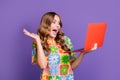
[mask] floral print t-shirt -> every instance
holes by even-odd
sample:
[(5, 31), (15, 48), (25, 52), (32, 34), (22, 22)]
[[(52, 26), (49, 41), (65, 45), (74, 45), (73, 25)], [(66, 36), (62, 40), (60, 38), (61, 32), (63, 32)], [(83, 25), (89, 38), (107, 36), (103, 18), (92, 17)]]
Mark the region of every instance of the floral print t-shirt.
[[(75, 54), (73, 53), (70, 54), (66, 53), (65, 52), (60, 46), (61, 45), (59, 45), (54, 41), (55, 42), (48, 40), (48, 43), (50, 50), (51, 53), (47, 56), (46, 55), (47, 62), (48, 60), (48, 65), (45, 69), (41, 70), (42, 74), (41, 72), (40, 80), (74, 80), (74, 77), (73, 72), (71, 67), (70, 62), (75, 60), (76, 58)], [(36, 50), (36, 42), (34, 41), (32, 45), (32, 64), (35, 64), (37, 59)], [(70, 38), (67, 36), (64, 37), (66, 45), (72, 50), (73, 50), (73, 48)], [(47, 53), (48, 52), (45, 52), (45, 56)]]

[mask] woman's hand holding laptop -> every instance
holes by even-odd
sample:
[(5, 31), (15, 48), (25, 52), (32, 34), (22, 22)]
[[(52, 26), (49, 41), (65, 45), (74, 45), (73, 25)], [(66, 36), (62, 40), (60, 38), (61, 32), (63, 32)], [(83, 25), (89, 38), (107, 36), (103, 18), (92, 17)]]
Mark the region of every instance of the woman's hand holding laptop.
[(93, 49), (92, 47), (90, 50), (83, 50), (81, 53), (85, 54), (96, 50), (98, 45), (97, 43), (94, 43)]

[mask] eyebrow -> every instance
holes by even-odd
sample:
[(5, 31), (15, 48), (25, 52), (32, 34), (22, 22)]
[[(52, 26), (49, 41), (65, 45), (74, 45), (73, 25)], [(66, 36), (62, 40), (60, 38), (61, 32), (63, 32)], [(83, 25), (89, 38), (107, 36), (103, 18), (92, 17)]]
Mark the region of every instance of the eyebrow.
[[(56, 19), (52, 20), (56, 22), (57, 20)], [(60, 23), (60, 19), (58, 22)]]

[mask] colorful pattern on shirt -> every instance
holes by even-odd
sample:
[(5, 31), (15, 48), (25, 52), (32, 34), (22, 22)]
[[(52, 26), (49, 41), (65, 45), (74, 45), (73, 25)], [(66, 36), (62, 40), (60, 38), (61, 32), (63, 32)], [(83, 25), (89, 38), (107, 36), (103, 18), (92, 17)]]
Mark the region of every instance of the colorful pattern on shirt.
[[(70, 62), (76, 59), (76, 57), (74, 53), (68, 54), (69, 53), (65, 53), (65, 51), (59, 46), (61, 45), (59, 45), (54, 41), (48, 40), (48, 44), (51, 52), (46, 58), (48, 61), (48, 67), (46, 69), (42, 70), (42, 74), (40, 80), (74, 80), (73, 72), (71, 68)], [(37, 46), (35, 41), (34, 40), (32, 47), (33, 48), (32, 53), (32, 63), (35, 64), (37, 59), (36, 49), (36, 45)], [(69, 49), (70, 48), (72, 51), (73, 49), (73, 47), (71, 41), (69, 37), (65, 36), (65, 42)], [(47, 54), (47, 52), (44, 53)]]

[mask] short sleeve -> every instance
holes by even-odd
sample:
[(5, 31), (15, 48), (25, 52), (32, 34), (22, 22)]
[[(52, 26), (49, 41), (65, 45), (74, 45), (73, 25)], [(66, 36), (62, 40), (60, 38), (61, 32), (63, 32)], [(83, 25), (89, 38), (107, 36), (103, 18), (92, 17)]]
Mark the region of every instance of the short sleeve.
[[(36, 64), (37, 62), (37, 44), (35, 40), (34, 40), (32, 44), (32, 64)], [(46, 51), (44, 51), (44, 53), (47, 59), (47, 56), (46, 55), (50, 54)]]
[(32, 64), (36, 64), (37, 62), (37, 45), (35, 39), (32, 44)]
[[(67, 36), (65, 36), (65, 42), (68, 47), (70, 50), (74, 50), (73, 45), (70, 38)], [(76, 58), (76, 57), (75, 53), (71, 53), (70, 56), (70, 62), (74, 61)]]

